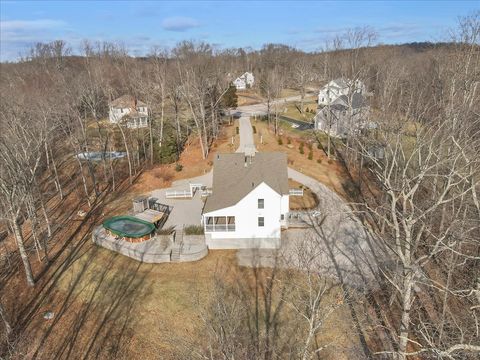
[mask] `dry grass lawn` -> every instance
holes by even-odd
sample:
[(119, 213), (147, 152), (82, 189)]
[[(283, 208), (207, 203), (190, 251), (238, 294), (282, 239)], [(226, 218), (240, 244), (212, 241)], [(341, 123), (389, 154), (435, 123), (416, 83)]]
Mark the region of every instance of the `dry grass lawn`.
[(309, 122), (315, 117), (315, 113), (305, 111), (308, 109), (312, 109), (316, 110), (317, 106), (316, 99), (311, 97), (306, 97), (304, 103), (304, 111), (303, 115), (299, 110), (300, 106), (300, 101), (286, 103), (286, 107), (282, 107), (282, 112), (281, 114), (290, 118), (302, 121), (306, 121)]
[(248, 89), (244, 90), (237, 90), (237, 94), (238, 98), (237, 105), (240, 106), (256, 104), (260, 103), (264, 101), (264, 99), (259, 93), (256, 89)]
[[(60, 235), (65, 248), (59, 257), (53, 261), (49, 271), (45, 274), (35, 290), (39, 294), (30, 299), (34, 307), (26, 307), (31, 314), (27, 318), (22, 338), (17, 339), (22, 358), (51, 359), (173, 359), (183, 341), (201, 343), (206, 340), (199, 314), (210, 298), (213, 276), (217, 272), (228, 282), (238, 282), (239, 276), (248, 277), (251, 272), (238, 267), (234, 251), (210, 251), (207, 257), (198, 262), (169, 264), (144, 264), (94, 245), (91, 241), (91, 229), (106, 216), (122, 213), (129, 209), (133, 197), (159, 187), (165, 187), (175, 180), (200, 175), (211, 169), (214, 152), (232, 152), (239, 146), (234, 124), (224, 128), (221, 136), (215, 142), (207, 159), (202, 159), (196, 139), (191, 139), (179, 161), (184, 167), (181, 172), (176, 172), (173, 165), (162, 165), (143, 172), (132, 186), (127, 187), (125, 191), (111, 194), (107, 205), (94, 212), (84, 223), (67, 219)], [(320, 344), (332, 343), (322, 354), (323, 359), (351, 359), (359, 345), (359, 339), (352, 330), (354, 325), (348, 304), (341, 304), (340, 288), (335, 287), (326, 296), (324, 305), (326, 309), (339, 305), (326, 322), (318, 340)], [(283, 146), (279, 146), (272, 132), (268, 130), (265, 123), (256, 122), (257, 129), (263, 134), (264, 144), (260, 146), (258, 133), (254, 136), (259, 150), (286, 151), (293, 167), (325, 183), (341, 194), (342, 174), (337, 163), (329, 164), (319, 150), (314, 149), (314, 160), (308, 160), (306, 155), (298, 154), (298, 140), (292, 138), (293, 149), (288, 148), (285, 133)], [(9, 289), (24, 289), (16, 295), (29, 300), (28, 292), (33, 291), (10, 280)], [(79, 205), (73, 202), (70, 209), (65, 202), (58, 210), (68, 216), (77, 212)], [(55, 317), (51, 320), (45, 320), (42, 315), (46, 311), (53, 311)], [(13, 279), (23, 283), (23, 273)], [(322, 164), (316, 162), (317, 157), (323, 159)], [(34, 272), (40, 273), (35, 265)]]
[(313, 193), (310, 189), (295, 181), (289, 178), (289, 189), (298, 189), (303, 188), (304, 190), (303, 196), (290, 196), (289, 199), (290, 210), (297, 210), (312, 209), (316, 207), (319, 202), (317, 197), (315, 193)]
[[(266, 122), (258, 120), (256, 121), (252, 120), (252, 124), (256, 127), (257, 131), (254, 135), (255, 145), (259, 151), (279, 151), (286, 152), (288, 157), (289, 166), (311, 177), (316, 179), (346, 199), (349, 199), (344, 188), (347, 185), (348, 177), (340, 164), (333, 160), (329, 160), (323, 151), (317, 148), (316, 143), (311, 133), (291, 130), (287, 128), (281, 128), (278, 136), (275, 136), (272, 125), (270, 128)], [(312, 143), (312, 148), (313, 156), (312, 160), (308, 159), (309, 148), (308, 143)], [(302, 142), (304, 143), (304, 154), (299, 153), (299, 147)], [(277, 144), (279, 136), (282, 140), (282, 145)], [(290, 138), (290, 144), (288, 144), (288, 138)]]
[[(88, 358), (111, 359), (174, 359), (176, 353), (187, 345), (200, 344), (205, 340), (200, 313), (209, 301), (215, 272), (220, 273), (227, 283), (239, 282), (239, 277), (252, 276), (253, 272), (237, 267), (234, 251), (211, 251), (206, 258), (198, 262), (170, 264), (143, 264), (96, 246), (89, 242), (83, 245), (80, 255), (60, 276), (52, 294), (32, 323), (35, 341), (30, 343), (31, 349), (41, 348), (36, 355), (38, 359), (69, 359)], [(324, 305), (327, 310), (332, 306), (339, 306), (327, 321), (318, 339), (320, 344), (333, 343), (323, 354), (325, 359), (349, 359), (352, 349), (358, 346), (358, 339), (350, 333), (353, 326), (348, 306), (343, 304), (340, 287), (334, 286), (325, 296)], [(40, 314), (47, 310), (55, 312), (55, 320), (45, 322)]]

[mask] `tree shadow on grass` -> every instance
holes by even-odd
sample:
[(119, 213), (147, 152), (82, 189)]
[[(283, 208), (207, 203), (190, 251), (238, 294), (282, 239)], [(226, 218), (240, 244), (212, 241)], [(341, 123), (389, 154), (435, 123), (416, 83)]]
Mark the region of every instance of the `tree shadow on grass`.
[(116, 253), (110, 252), (105, 254), (104, 250), (94, 247), (85, 257), (79, 269), (75, 269), (69, 284), (66, 295), (62, 300), (61, 305), (55, 304), (55, 318), (41, 337), (32, 358), (45, 358), (47, 354), (55, 359), (88, 358), (97, 358), (104, 353), (108, 353), (108, 358), (118, 358), (118, 354), (127, 346), (131, 337), (127, 330), (133, 326), (137, 319), (135, 315), (135, 307), (138, 296), (146, 296), (145, 280), (148, 275), (148, 271), (139, 272), (141, 263), (122, 257)]

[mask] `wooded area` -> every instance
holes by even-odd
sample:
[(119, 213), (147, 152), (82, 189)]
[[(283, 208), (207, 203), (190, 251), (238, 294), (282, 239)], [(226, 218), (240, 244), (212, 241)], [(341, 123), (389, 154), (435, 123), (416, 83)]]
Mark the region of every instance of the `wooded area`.
[[(480, 351), (480, 13), (461, 19), (449, 42), (439, 44), (375, 45), (376, 33), (368, 28), (352, 29), (325, 46), (322, 52), (308, 53), (280, 44), (265, 45), (261, 50), (241, 49), (220, 50), (206, 43), (182, 42), (173, 49), (154, 48), (147, 57), (134, 58), (120, 44), (83, 42), (82, 52), (76, 56), (63, 40), (34, 46), (29, 55), (17, 63), (0, 64), (0, 249), (0, 316), (3, 330), (0, 357), (22, 358), (23, 349), (18, 345), (24, 326), (16, 317), (29, 302), (13, 305), (17, 292), (24, 294), (24, 281), (33, 288), (65, 249), (57, 236), (58, 208), (71, 206), (64, 200), (72, 193), (79, 194), (92, 212), (106, 194), (120, 190), (122, 182), (134, 183), (136, 176), (158, 164), (176, 162), (188, 141), (199, 146), (205, 159), (226, 121), (225, 113), (235, 96), (230, 86), (231, 78), (251, 70), (258, 80), (255, 88), (266, 100), (273, 125), (276, 108), (269, 105), (286, 88), (298, 89), (302, 106), (308, 88), (316, 88), (334, 78), (362, 79), (371, 95), (370, 120), (377, 124), (375, 131), (353, 133), (341, 142), (328, 139), (325, 149), (346, 168), (356, 186), (351, 193), (352, 207), (391, 261), (379, 264), (378, 279), (382, 291), (366, 294), (377, 302), (382, 323), (369, 324), (390, 340), (368, 350), (372, 358), (475, 359)], [(306, 274), (286, 274), (272, 270), (253, 269), (254, 283), (238, 281), (233, 289), (215, 274), (213, 300), (201, 315), (208, 344), (195, 344), (197, 358), (248, 359), (317, 358), (323, 348), (315, 340), (329, 314), (319, 307), (329, 285), (306, 261)], [(124, 94), (132, 94), (149, 106), (149, 128), (131, 129), (108, 123), (108, 102)], [(126, 161), (104, 158), (99, 162), (83, 161), (73, 155), (91, 151), (125, 151)], [(294, 322), (282, 321), (284, 307), (297, 314)], [(293, 336), (291, 324), (303, 329)], [(373, 149), (382, 149), (384, 157), (375, 156)], [(4, 245), (13, 238), (14, 248)], [(186, 344), (183, 349), (190, 351), (193, 344)], [(41, 264), (32, 269), (32, 261)]]

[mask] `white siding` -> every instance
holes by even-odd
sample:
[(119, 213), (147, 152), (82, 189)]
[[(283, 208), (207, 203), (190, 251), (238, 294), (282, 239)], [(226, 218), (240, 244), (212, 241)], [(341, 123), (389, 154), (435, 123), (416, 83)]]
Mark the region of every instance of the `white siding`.
[[(235, 216), (235, 231), (223, 232), (209, 232), (212, 242), (211, 247), (215, 247), (215, 239), (239, 239), (239, 241), (251, 239), (257, 239), (262, 242), (268, 239), (280, 239), (281, 223), (280, 219), (282, 214), (287, 215), (289, 207), (289, 195), (282, 196), (263, 182), (235, 205), (227, 208), (221, 209), (204, 214), (203, 218), (214, 216)], [(264, 209), (258, 209), (258, 199), (264, 199)], [(264, 217), (264, 226), (259, 228), (258, 223), (258, 217)], [(270, 242), (267, 240), (267, 243), (279, 245), (277, 241)], [(237, 244), (237, 247), (243, 247), (242, 244)]]
[[(110, 107), (109, 110), (109, 119), (111, 123), (117, 123), (125, 116), (131, 112), (131, 108), (118, 108)], [(138, 113), (147, 117), (148, 117), (148, 111), (147, 107), (143, 106), (144, 107), (138, 107), (137, 110)], [(146, 123), (145, 125), (139, 126), (137, 127), (143, 127), (147, 126)]]

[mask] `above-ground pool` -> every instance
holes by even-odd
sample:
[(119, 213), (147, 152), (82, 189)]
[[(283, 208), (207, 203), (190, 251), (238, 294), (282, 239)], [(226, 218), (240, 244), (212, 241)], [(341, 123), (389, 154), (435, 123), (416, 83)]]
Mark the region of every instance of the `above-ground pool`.
[(117, 216), (108, 219), (103, 222), (104, 228), (112, 234), (121, 237), (125, 240), (131, 242), (141, 242), (150, 239), (152, 234), (155, 230), (155, 226), (153, 224), (134, 217), (128, 216)]

